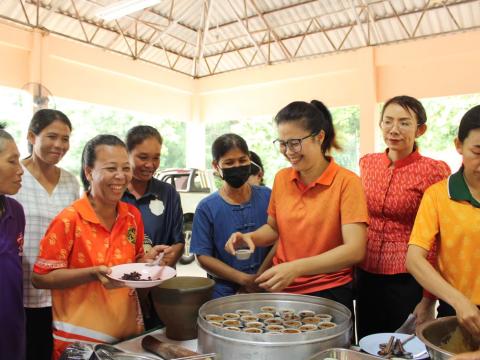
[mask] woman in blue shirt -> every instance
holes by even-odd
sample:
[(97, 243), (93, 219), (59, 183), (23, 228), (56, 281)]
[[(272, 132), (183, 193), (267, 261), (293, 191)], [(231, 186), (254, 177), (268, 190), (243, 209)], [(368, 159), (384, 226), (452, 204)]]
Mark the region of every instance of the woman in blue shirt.
[(13, 195), (20, 189), (23, 170), (19, 161), (20, 154), (14, 141), (10, 134), (6, 132), (0, 123), (0, 282), (2, 290), (0, 297), (0, 321), (2, 325), (0, 332), (0, 357), (13, 360), (25, 360), (25, 317), (23, 305), (23, 291), (21, 258), (25, 225), (25, 218), (22, 206), (15, 200), (4, 195)]
[(271, 190), (267, 188), (248, 184), (251, 163), (248, 147), (244, 139), (237, 134), (224, 134), (216, 139), (212, 146), (212, 165), (224, 181), (220, 189), (201, 201), (197, 207), (194, 218), (192, 233), (191, 252), (195, 253), (200, 264), (216, 282), (214, 289), (213, 298), (221, 297), (235, 294), (239, 291), (252, 292), (260, 291), (254, 281), (258, 270), (269, 250), (268, 248), (257, 248), (248, 260), (240, 260), (224, 251), (225, 243), (234, 231), (247, 232), (253, 231), (265, 224), (267, 220), (267, 211)]
[[(127, 132), (126, 143), (133, 170), (133, 178), (121, 200), (132, 204), (140, 210), (145, 229), (144, 249), (148, 251), (151, 246), (158, 245), (164, 255), (163, 262), (168, 266), (175, 267), (177, 262), (183, 251), (184, 244), (183, 227), (183, 215), (180, 197), (174, 187), (153, 177), (159, 166), (163, 139), (160, 134), (155, 128), (145, 125), (140, 125), (132, 128)], [(149, 294), (141, 293), (141, 303), (145, 326), (147, 330), (162, 325), (154, 310)]]

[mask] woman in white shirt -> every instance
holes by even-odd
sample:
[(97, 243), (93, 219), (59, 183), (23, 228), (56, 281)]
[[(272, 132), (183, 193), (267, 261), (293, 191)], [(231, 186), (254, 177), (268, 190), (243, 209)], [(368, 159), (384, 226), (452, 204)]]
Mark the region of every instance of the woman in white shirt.
[(52, 219), (63, 209), (79, 197), (79, 184), (74, 176), (57, 165), (69, 149), (69, 143), (72, 126), (67, 116), (58, 110), (42, 109), (35, 113), (30, 123), (27, 136), (30, 155), (21, 162), (24, 169), (23, 186), (15, 197), (23, 206), (25, 210), (26, 224), (24, 244), (23, 269), (24, 303), (26, 315), (27, 360), (50, 360), (53, 346), (52, 329), (51, 296), (50, 290), (36, 289), (31, 285), (32, 269), (39, 251), (39, 243)]

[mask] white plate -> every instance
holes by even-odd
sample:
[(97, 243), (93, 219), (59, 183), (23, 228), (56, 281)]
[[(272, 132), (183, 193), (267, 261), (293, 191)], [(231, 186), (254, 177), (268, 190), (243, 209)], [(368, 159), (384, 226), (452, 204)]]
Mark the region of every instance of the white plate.
[[(411, 335), (406, 334), (396, 333), (379, 333), (369, 335), (363, 338), (359, 341), (359, 345), (361, 349), (368, 353), (379, 357), (378, 352), (380, 350), (379, 345), (383, 343), (387, 343), (390, 337), (393, 336), (403, 341), (403, 340)], [(425, 359), (429, 357), (428, 353), (424, 344), (416, 337), (404, 344), (404, 347), (407, 352), (411, 352), (415, 359)], [(423, 353), (423, 355), (416, 357), (414, 356)]]
[[(127, 287), (132, 288), (150, 288), (158, 285), (164, 281), (173, 277), (176, 275), (176, 270), (166, 265), (162, 271), (163, 266), (146, 266), (146, 263), (129, 263), (111, 267), (111, 273), (106, 276), (122, 283)], [(124, 274), (129, 274), (135, 271), (141, 274), (141, 279), (148, 279), (149, 277), (153, 280), (143, 280), (139, 281), (131, 280), (125, 280), (121, 279)]]

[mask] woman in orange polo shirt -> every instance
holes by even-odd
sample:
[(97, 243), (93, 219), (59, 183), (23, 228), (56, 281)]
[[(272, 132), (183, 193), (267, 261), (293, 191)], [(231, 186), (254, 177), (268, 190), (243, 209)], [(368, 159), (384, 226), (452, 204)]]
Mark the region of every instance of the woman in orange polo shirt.
[(132, 172), (125, 144), (114, 135), (99, 135), (87, 142), (82, 155), (82, 181), (87, 191), (82, 198), (74, 202), (55, 217), (40, 244), (40, 253), (34, 266), (33, 285), (38, 288), (52, 289), (54, 359), (58, 359), (65, 348), (71, 343), (77, 341), (104, 343), (112, 343), (143, 332), (143, 323), (136, 292), (126, 288), (117, 288), (118, 284), (109, 280), (106, 276), (110, 271), (111, 266), (154, 258), (159, 250), (155, 247), (145, 256), (143, 252), (144, 229), (140, 213), (134, 206), (120, 201), (132, 177)]
[(335, 141), (335, 133), (330, 112), (323, 103), (315, 100), (309, 103), (297, 101), (289, 104), (276, 115), (275, 120), (278, 131), (278, 139), (274, 142), (292, 166), (279, 171), (275, 177), (268, 212), (268, 223), (252, 233), (233, 233), (226, 245), (227, 251), (233, 254), (235, 249), (246, 245), (250, 248), (269, 246), (278, 241), (272, 267), (261, 274), (256, 280), (264, 290), (273, 292), (284, 291), (292, 293), (321, 296), (343, 303), (353, 311), (352, 276), (352, 266), (363, 260), (366, 243), (366, 226), (368, 218), (365, 198), (359, 177), (350, 171), (336, 164), (332, 157), (328, 155), (332, 147), (338, 147)]

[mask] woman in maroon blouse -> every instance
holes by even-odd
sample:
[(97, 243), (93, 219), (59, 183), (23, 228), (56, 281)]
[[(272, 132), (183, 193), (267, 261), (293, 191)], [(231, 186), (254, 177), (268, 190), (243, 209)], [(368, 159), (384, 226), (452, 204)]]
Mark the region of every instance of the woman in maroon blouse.
[(382, 153), (369, 154), (361, 158), (360, 163), (361, 176), (367, 199), (370, 221), (366, 256), (364, 261), (359, 267), (356, 274), (357, 288), (357, 326), (359, 338), (374, 333), (395, 331), (407, 318), (411, 312), (417, 316), (417, 325), (434, 314), (429, 301), (421, 296), (429, 296), (406, 270), (405, 263), (409, 237), (423, 193), (431, 185), (447, 177), (451, 173), (447, 163), (422, 156), (419, 152), (415, 140), (424, 134), (427, 128), (426, 123), (427, 119), (425, 109), (417, 99), (409, 96), (397, 96), (387, 101), (382, 109), (380, 126), (387, 149)]

